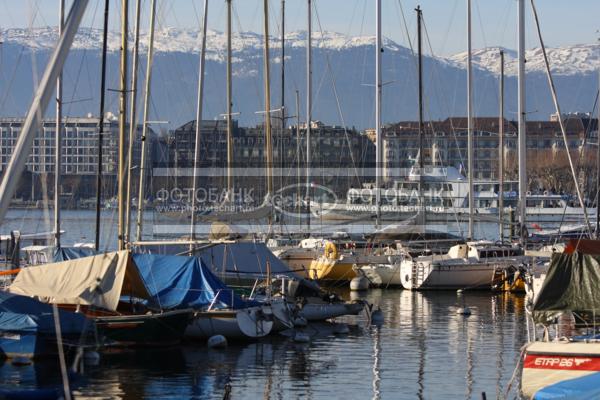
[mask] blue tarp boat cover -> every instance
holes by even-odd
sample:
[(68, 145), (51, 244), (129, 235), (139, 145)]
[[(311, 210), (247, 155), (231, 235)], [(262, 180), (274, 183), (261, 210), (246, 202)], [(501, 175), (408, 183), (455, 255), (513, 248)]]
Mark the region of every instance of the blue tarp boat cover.
[(532, 399), (539, 400), (581, 400), (596, 399), (600, 398), (600, 373), (593, 373), (583, 377), (562, 381), (555, 384), (539, 390)]
[(247, 277), (252, 279), (252, 275), (261, 275), (266, 276), (266, 261), (269, 261), (272, 275), (284, 275), (295, 278), (299, 277), (285, 263), (276, 257), (264, 243), (244, 242), (238, 242), (229, 244), (220, 244), (206, 248), (198, 253), (200, 258), (217, 274), (225, 272), (230, 273), (239, 272), (241, 278)]
[(96, 255), (95, 249), (87, 247), (59, 247), (55, 249), (53, 258), (53, 262), (60, 262), (75, 259)]
[(162, 309), (190, 308), (199, 309), (205, 308), (212, 303), (218, 293), (218, 297), (213, 307), (243, 308), (257, 304), (253, 302), (246, 302), (238, 296), (212, 273), (209, 268), (196, 257), (144, 254), (134, 254), (133, 259), (153, 301), (153, 305)]
[[(14, 294), (3, 291), (0, 291), (0, 330), (11, 331), (47, 333), (54, 334), (55, 330), (53, 313), (51, 305), (43, 303), (29, 297)], [(59, 310), (61, 329), (63, 334), (79, 334), (85, 329), (86, 319), (83, 315), (67, 311)]]

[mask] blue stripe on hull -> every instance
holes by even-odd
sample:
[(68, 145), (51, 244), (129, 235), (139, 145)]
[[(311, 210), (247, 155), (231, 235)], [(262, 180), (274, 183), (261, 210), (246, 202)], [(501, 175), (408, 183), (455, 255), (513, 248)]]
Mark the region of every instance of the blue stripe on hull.
[(583, 400), (596, 399), (600, 398), (600, 372), (596, 372), (579, 378), (565, 380), (539, 390), (532, 399), (539, 400)]

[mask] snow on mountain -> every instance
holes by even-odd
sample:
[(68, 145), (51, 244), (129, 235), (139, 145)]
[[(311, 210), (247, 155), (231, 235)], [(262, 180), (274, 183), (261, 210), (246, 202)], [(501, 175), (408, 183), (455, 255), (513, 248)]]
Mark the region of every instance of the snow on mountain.
[[(547, 48), (549, 61), (553, 74), (564, 75), (589, 74), (597, 72), (600, 67), (600, 45), (596, 44), (584, 44), (565, 47), (553, 48)], [(499, 54), (500, 50), (504, 50), (505, 54), (505, 73), (508, 75), (517, 75), (517, 51), (505, 49), (498, 47), (491, 47), (482, 49), (473, 52), (473, 64), (476, 68), (496, 74), (500, 74), (500, 58)], [(526, 72), (538, 72), (545, 73), (545, 67), (543, 55), (541, 48), (535, 48), (526, 51)], [(462, 52), (447, 58), (452, 62), (465, 69), (467, 60), (467, 52)]]
[[(155, 31), (155, 52), (164, 52), (199, 53), (200, 49), (200, 30), (169, 27)], [(0, 29), (0, 40), (38, 50), (45, 50), (53, 48), (58, 39), (58, 33), (56, 27), (43, 27), (30, 29), (22, 28)], [(335, 32), (313, 32), (313, 44), (314, 48), (334, 50), (340, 51), (345, 49), (366, 46), (372, 46), (375, 42), (375, 36), (363, 36), (351, 37)], [(80, 50), (100, 50), (102, 43), (102, 33), (101, 29), (80, 28), (75, 38), (72, 48)], [(263, 38), (261, 34), (250, 32), (234, 33), (232, 40), (232, 52), (241, 53), (249, 51), (262, 50)], [(224, 61), (227, 41), (226, 34), (215, 30), (207, 30), (207, 58), (216, 61)], [(295, 48), (303, 48), (306, 44), (306, 31), (289, 32), (286, 39), (288, 47)], [(119, 51), (120, 35), (116, 32), (110, 32), (108, 38), (108, 51)], [(403, 48), (389, 39), (384, 39), (384, 45), (388, 50), (397, 51)], [(148, 32), (140, 34), (140, 46), (142, 53), (147, 51)], [(277, 37), (272, 37), (271, 41), (278, 41)]]

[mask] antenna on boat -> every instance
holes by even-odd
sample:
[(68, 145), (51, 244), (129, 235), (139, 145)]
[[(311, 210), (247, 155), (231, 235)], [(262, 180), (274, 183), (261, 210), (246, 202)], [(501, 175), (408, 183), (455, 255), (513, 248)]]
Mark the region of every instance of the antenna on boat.
[[(62, 67), (56, 80), (56, 116), (55, 139), (55, 165), (54, 188), (54, 233), (55, 239), (54, 244), (56, 248), (60, 247), (60, 241), (61, 237), (60, 230), (60, 182), (62, 163), (62, 93)], [(62, 34), (64, 23), (64, 0), (59, 0), (59, 15), (58, 32), (59, 38)]]
[(118, 149), (119, 153), (118, 175), (118, 249), (123, 251), (125, 247), (124, 226), (124, 222), (125, 198), (124, 193), (125, 157), (125, 143), (126, 115), (127, 101), (126, 97), (127, 87), (127, 54), (128, 48), (127, 44), (128, 26), (128, 0), (122, 0), (121, 17), (121, 41), (120, 80), (119, 120), (119, 145)]
[(311, 166), (311, 126), (312, 104), (312, 4), (311, 0), (307, 0), (307, 12), (308, 16), (307, 21), (307, 52), (306, 56), (307, 64), (307, 89), (306, 130), (306, 193), (307, 215), (307, 232), (310, 233), (310, 220), (311, 216), (310, 207)]
[(101, 203), (102, 195), (103, 142), (104, 128), (104, 114), (106, 71), (107, 43), (108, 22), (109, 14), (109, 0), (105, 0), (103, 30), (102, 54), (101, 65), (101, 75), (99, 115), (98, 140), (98, 155), (96, 177), (96, 204), (95, 237), (95, 250), (99, 251), (100, 231)]
[(469, 196), (469, 210), (468, 233), (468, 239), (472, 240), (474, 236), (474, 200), (475, 202), (473, 178), (474, 173), (473, 132), (472, 99), (472, 39), (471, 16), (471, 0), (467, 0), (467, 44), (468, 48), (467, 67), (467, 110), (468, 138), (468, 174)]
[(526, 203), (527, 183), (526, 160), (526, 126), (525, 117), (526, 117), (525, 80), (525, 0), (518, 0), (518, 96), (518, 157), (519, 179), (519, 224), (521, 228), (521, 232), (519, 232), (521, 246), (526, 246), (526, 239), (522, 233), (525, 231), (526, 223)]
[(132, 68), (131, 95), (130, 124), (129, 129), (128, 152), (127, 158), (128, 160), (128, 165), (126, 173), (127, 182), (126, 189), (126, 199), (125, 212), (126, 216), (125, 225), (125, 242), (130, 243), (131, 223), (131, 198), (132, 186), (133, 150), (137, 127), (136, 119), (137, 97), (137, 79), (139, 56), (140, 11), (141, 0), (137, 0), (135, 10), (134, 42)]
[(500, 95), (499, 102), (499, 107), (500, 111), (499, 116), (499, 160), (498, 173), (499, 179), (498, 202), (499, 221), (500, 221), (499, 227), (500, 241), (504, 242), (504, 82), (504, 51), (500, 49), (500, 71), (499, 94)]
[[(154, 48), (154, 36), (156, 15), (156, 0), (152, 0), (151, 4), (150, 25), (150, 29), (146, 71), (144, 101), (142, 126), (141, 147), (140, 174), (138, 200), (138, 207), (136, 229), (136, 240), (141, 242), (142, 236), (145, 189), (146, 161), (146, 147), (148, 125), (149, 103), (151, 88), (152, 68)], [(131, 121), (132, 125), (135, 122)]]
[[(207, 28), (208, 4), (208, 0), (204, 0), (204, 8), (203, 23), (201, 45), (201, 49), (198, 74), (199, 78), (197, 101), (195, 139), (194, 166), (192, 188), (193, 186), (192, 195), (191, 220), (190, 227), (190, 236), (191, 242), (195, 241), (196, 205), (196, 194), (198, 182), (198, 173), (200, 153), (200, 146), (203, 104), (204, 78), (205, 61)], [(190, 252), (194, 249), (194, 244), (190, 243)]]
[(376, 180), (376, 228), (380, 228), (381, 218), (381, 188), (382, 184), (381, 179), (381, 164), (383, 160), (383, 148), (381, 126), (381, 111), (382, 89), (381, 64), (381, 55), (383, 51), (381, 32), (381, 0), (377, 0), (376, 3), (376, 86), (375, 98), (376, 118), (375, 124), (376, 134), (376, 164), (375, 168)]

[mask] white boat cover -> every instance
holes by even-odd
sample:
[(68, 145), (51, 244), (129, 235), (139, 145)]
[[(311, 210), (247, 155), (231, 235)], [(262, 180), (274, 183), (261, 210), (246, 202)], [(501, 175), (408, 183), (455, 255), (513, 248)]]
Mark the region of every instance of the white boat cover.
[(22, 268), (7, 290), (12, 293), (38, 298), (44, 302), (61, 304), (90, 305), (110, 310), (116, 310), (121, 295), (128, 295), (146, 299), (150, 297), (137, 270), (130, 259), (129, 252), (123, 251), (107, 253), (55, 263)]

